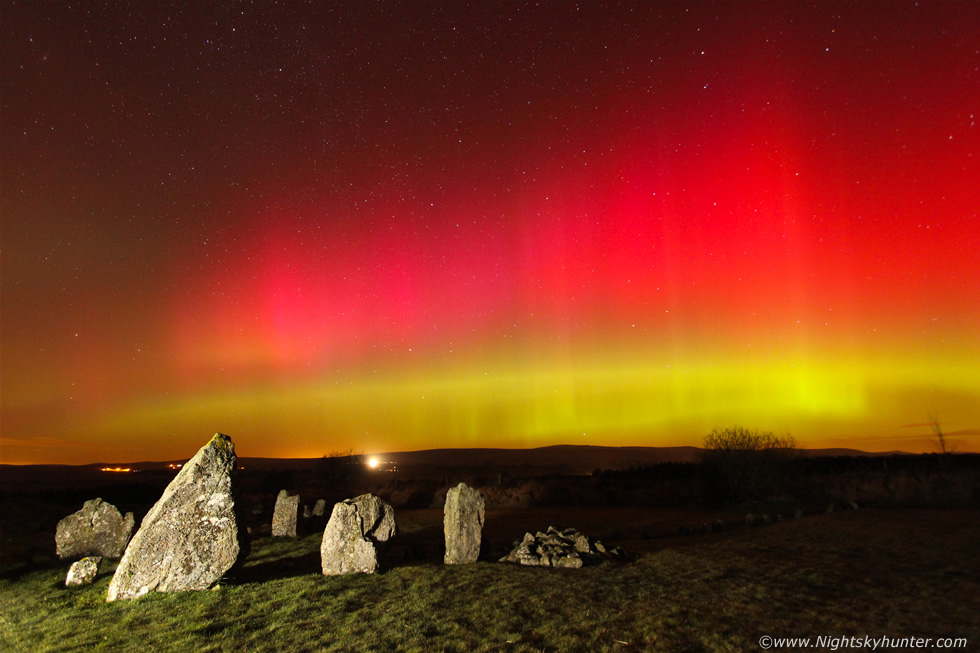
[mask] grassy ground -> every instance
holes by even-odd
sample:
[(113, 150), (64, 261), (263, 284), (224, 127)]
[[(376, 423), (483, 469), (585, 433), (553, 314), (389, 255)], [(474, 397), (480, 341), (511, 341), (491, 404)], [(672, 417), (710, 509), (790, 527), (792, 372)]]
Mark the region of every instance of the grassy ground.
[[(975, 510), (921, 510), (877, 509), (819, 515), (763, 527), (695, 537), (653, 539), (635, 562), (569, 570), (527, 568), (487, 562), (455, 567), (417, 561), (373, 576), (323, 577), (318, 572), (319, 534), (293, 540), (260, 538), (253, 542), (253, 555), (231, 583), (212, 591), (152, 595), (136, 601), (105, 602), (112, 565), (90, 586), (68, 590), (63, 585), (67, 564), (46, 561), (6, 570), (0, 579), (0, 651), (59, 651), (90, 648), (116, 651), (367, 650), (469, 651), (598, 650), (735, 651), (758, 650), (759, 637), (873, 636), (968, 637), (971, 649), (980, 644), (980, 622), (976, 618), (980, 588), (980, 567), (975, 548), (980, 539), (980, 520)], [(409, 528), (422, 531), (427, 521), (406, 517)]]

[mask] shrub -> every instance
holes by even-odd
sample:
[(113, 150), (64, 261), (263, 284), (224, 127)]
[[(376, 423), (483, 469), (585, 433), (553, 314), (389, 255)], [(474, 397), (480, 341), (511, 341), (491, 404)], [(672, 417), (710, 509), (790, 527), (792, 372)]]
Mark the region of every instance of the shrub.
[(792, 458), (796, 450), (796, 440), (790, 436), (776, 436), (771, 432), (754, 431), (738, 426), (721, 430), (715, 429), (704, 438), (704, 451), (701, 458), (703, 476), (709, 497), (723, 502), (732, 502), (765, 498), (780, 490), (787, 468), (786, 462)]
[(315, 463), (314, 471), (320, 484), (325, 485), (327, 488), (343, 492), (349, 490), (356, 481), (364, 476), (366, 471), (365, 456), (350, 449), (346, 451), (335, 451), (325, 455)]

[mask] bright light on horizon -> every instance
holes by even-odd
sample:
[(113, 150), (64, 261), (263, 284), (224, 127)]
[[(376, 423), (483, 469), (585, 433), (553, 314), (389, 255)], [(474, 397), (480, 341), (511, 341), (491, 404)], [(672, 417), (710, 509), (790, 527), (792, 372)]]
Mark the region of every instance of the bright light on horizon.
[(374, 457), (370, 457), (368, 461), (368, 466), (373, 469), (377, 468), (379, 463), (378, 459)]

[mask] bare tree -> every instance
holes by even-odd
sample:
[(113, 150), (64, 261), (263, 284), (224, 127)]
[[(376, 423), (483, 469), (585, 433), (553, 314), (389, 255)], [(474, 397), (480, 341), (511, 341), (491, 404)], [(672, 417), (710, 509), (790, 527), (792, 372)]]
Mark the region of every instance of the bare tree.
[(940, 454), (950, 454), (955, 449), (947, 441), (942, 429), (937, 413), (929, 413), (929, 423), (932, 429), (934, 436), (931, 443), (936, 447)]
[(701, 455), (702, 471), (707, 490), (711, 496), (724, 502), (763, 498), (777, 491), (787, 471), (787, 464), (796, 453), (796, 441), (791, 435), (777, 436), (770, 432), (763, 432), (735, 426), (727, 429), (715, 429), (704, 438), (704, 449)]
[(333, 451), (323, 456), (315, 465), (315, 471), (320, 481), (338, 490), (346, 491), (355, 480), (363, 476), (366, 467), (363, 453), (355, 453), (352, 448), (345, 451)]

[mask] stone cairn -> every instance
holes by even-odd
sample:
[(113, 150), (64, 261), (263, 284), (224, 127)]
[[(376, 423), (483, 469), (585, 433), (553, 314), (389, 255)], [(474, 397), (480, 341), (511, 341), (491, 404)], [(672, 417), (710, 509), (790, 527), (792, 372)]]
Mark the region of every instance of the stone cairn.
[(630, 557), (619, 547), (607, 547), (597, 540), (592, 540), (572, 527), (561, 531), (550, 525), (546, 532), (526, 533), (522, 541), (514, 543), (514, 548), (508, 555), (501, 558), (499, 562), (510, 562), (528, 566), (537, 566), (567, 568), (579, 568), (586, 564), (590, 564), (608, 560), (626, 561)]
[(65, 583), (66, 587), (72, 587), (91, 584), (98, 573), (101, 565), (102, 556), (88, 556), (77, 561), (72, 564), (67, 575)]
[(247, 557), (248, 545), (244, 524), (240, 524), (236, 514), (232, 488), (232, 475), (237, 460), (232, 441), (228, 436), (218, 433), (186, 464), (166, 488), (162, 496), (150, 510), (126, 550), (109, 585), (107, 601), (138, 598), (152, 591), (169, 592), (188, 590), (202, 590), (212, 588), (235, 564)]
[(271, 535), (275, 537), (297, 537), (297, 521), (300, 497), (298, 494), (292, 496), (287, 490), (283, 489), (278, 495), (275, 505), (271, 528)]
[(444, 558), (444, 564), (465, 564), (475, 562), (479, 555), (485, 515), (485, 502), (479, 491), (468, 486), (464, 482), (449, 490), (446, 497), (444, 512), (444, 530), (446, 551)]
[(326, 575), (341, 575), (355, 573), (374, 573), (378, 567), (378, 545), (389, 540), (397, 532), (392, 505), (369, 493), (335, 504), (329, 521), (325, 527), (320, 549), (322, 573)]
[(66, 517), (57, 524), (55, 539), (57, 555), (62, 559), (77, 559), (87, 556), (96, 556), (110, 558), (118, 558), (122, 556), (134, 526), (134, 513), (126, 513), (125, 518), (116, 507), (99, 498), (85, 502), (81, 510)]

